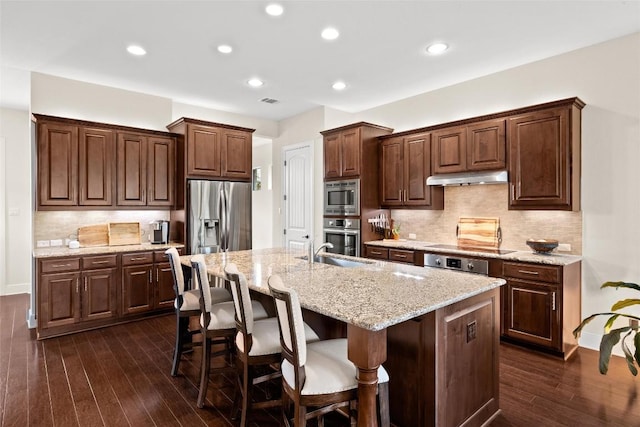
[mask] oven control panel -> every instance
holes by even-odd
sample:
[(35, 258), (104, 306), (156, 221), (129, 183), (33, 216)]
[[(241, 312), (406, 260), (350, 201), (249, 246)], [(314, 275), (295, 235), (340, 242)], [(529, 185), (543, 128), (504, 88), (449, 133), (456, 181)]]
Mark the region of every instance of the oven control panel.
[(487, 260), (454, 256), (439, 254), (435, 254), (425, 253), (424, 262), (425, 267), (443, 268), (467, 272), (485, 275), (488, 275), (489, 262)]

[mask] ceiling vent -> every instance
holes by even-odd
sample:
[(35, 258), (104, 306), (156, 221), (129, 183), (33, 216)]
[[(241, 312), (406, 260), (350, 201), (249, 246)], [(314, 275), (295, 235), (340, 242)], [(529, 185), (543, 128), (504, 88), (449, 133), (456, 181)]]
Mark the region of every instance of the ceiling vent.
[(272, 104), (278, 103), (279, 101), (275, 99), (269, 98), (262, 98), (260, 101), (265, 103)]

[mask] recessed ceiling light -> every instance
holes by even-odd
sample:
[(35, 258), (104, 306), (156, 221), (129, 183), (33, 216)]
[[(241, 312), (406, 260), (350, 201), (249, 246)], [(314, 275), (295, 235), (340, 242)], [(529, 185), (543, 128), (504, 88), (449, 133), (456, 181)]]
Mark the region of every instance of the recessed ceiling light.
[(252, 78), (247, 81), (247, 82), (249, 85), (256, 88), (261, 86), (265, 83), (263, 81), (257, 78)]
[(332, 88), (337, 91), (341, 91), (345, 89), (346, 87), (346, 83), (342, 81), (335, 81), (337, 82), (333, 83)]
[(336, 29), (332, 27), (328, 27), (323, 30), (321, 34), (322, 38), (326, 40), (334, 40), (338, 38), (339, 36), (339, 31)]
[(127, 47), (127, 50), (130, 54), (138, 56), (141, 56), (146, 54), (146, 50), (140, 46), (136, 45), (131, 45)]
[(231, 53), (233, 50), (233, 48), (231, 46), (227, 45), (219, 45), (217, 48), (217, 49), (220, 53), (227, 54)]
[(284, 10), (282, 6), (279, 4), (274, 3), (267, 5), (265, 9), (266, 13), (272, 16), (278, 16), (282, 15)]
[(434, 43), (427, 47), (427, 52), (434, 55), (440, 54), (444, 52), (448, 49), (448, 45), (447, 44), (438, 42), (439, 43)]

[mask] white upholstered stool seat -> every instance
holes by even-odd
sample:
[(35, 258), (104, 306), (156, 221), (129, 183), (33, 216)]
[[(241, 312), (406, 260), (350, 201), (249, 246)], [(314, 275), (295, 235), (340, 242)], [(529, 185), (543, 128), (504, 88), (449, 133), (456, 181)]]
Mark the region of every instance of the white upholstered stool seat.
[[(263, 319), (256, 319), (253, 326), (252, 339), (252, 346), (248, 354), (250, 356), (258, 356), (272, 354), (281, 354), (280, 336), (278, 326), (278, 321), (276, 317)], [(305, 334), (308, 342), (320, 339), (312, 328), (305, 324)], [(240, 331), (236, 337), (236, 345), (239, 352), (245, 353), (243, 336)], [(256, 314), (254, 310), (254, 319)]]
[[(182, 305), (178, 308), (178, 299), (176, 298), (174, 306), (182, 311), (197, 310), (199, 313), (200, 307), (199, 303), (200, 293), (199, 289), (186, 290), (182, 295)], [(212, 303), (215, 303), (228, 301), (232, 301), (231, 293), (226, 289), (219, 287), (210, 287)]]
[[(235, 310), (233, 301), (224, 301), (226, 302), (213, 303), (209, 312), (211, 314), (208, 325), (203, 324), (205, 323), (204, 316), (201, 316), (201, 326), (209, 330), (226, 329), (236, 329)], [(268, 317), (268, 315), (262, 304), (257, 301), (251, 301), (251, 305), (256, 319), (264, 319)]]
[[(354, 364), (348, 360), (347, 340), (341, 338), (307, 343), (307, 358), (305, 366), (306, 379), (301, 391), (301, 395), (313, 395), (335, 393), (357, 388), (357, 370)], [(293, 364), (284, 359), (281, 366), (283, 378), (291, 388), (295, 390), (295, 376)], [(378, 369), (378, 383), (385, 383), (389, 381), (388, 373), (381, 365)]]

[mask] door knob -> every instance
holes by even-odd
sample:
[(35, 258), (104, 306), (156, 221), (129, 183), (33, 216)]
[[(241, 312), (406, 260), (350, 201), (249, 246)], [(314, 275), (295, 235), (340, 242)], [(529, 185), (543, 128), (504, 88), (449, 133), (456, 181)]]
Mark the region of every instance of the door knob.
[(301, 236), (304, 237), (302, 238), (309, 239), (310, 235)]

